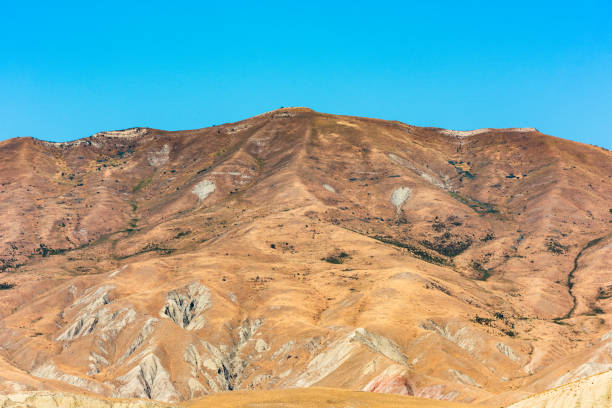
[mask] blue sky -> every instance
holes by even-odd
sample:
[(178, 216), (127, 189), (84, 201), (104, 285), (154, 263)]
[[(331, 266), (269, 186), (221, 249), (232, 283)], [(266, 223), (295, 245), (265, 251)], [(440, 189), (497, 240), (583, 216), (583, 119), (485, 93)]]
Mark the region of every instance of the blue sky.
[(0, 0), (0, 140), (25, 135), (53, 141), (72, 140), (105, 130), (144, 126), (173, 130), (197, 128), (239, 120), (283, 106), (308, 106), (318, 111), (398, 120), (415, 125), (462, 129), (486, 127), (536, 127), (542, 132), (612, 149), (612, 1), (460, 1), (398, 2), (374, 1), (298, 2), (281, 1), (187, 2), (149, 1), (60, 2)]

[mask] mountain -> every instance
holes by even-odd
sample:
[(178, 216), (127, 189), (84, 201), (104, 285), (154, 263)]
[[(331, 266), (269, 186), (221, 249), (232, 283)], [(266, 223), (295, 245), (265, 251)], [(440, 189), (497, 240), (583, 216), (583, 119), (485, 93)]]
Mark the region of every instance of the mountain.
[(456, 131), (411, 126), (398, 122), (318, 113), (304, 107), (272, 111), (240, 122), (201, 129), (175, 132), (144, 128), (105, 132), (72, 142), (56, 143), (21, 137), (0, 142), (0, 382), (0, 394), (41, 390), (122, 398), (143, 398), (175, 403), (225, 391), (328, 387), (493, 405), (508, 404), (525, 397), (612, 368), (612, 186), (612, 153), (601, 148), (560, 139), (526, 128)]

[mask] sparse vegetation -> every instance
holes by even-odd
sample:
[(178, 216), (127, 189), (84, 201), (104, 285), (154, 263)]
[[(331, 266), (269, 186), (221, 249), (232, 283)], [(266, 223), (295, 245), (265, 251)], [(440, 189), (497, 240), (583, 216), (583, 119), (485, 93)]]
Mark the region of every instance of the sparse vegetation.
[(481, 263), (481, 262), (474, 260), (469, 264), (474, 271), (478, 273), (477, 279), (482, 281), (486, 281), (491, 275), (489, 269), (485, 268)]
[(558, 255), (567, 253), (568, 247), (568, 246), (563, 245), (557, 241), (553, 238), (548, 238), (548, 239), (545, 245), (547, 250), (552, 253)]
[(345, 262), (345, 260), (349, 259), (350, 257), (347, 253), (343, 252), (339, 252), (338, 254), (330, 255), (322, 259), (325, 261), (329, 263), (336, 264), (341, 264)]
[(490, 318), (481, 317), (478, 315), (476, 315), (472, 320), (473, 322), (481, 325), (492, 326), (494, 319)]
[(612, 285), (609, 285), (605, 287), (599, 287), (598, 290), (598, 294), (596, 299), (599, 300), (607, 299), (612, 297)]
[(142, 249), (132, 254), (127, 255), (118, 257), (116, 257), (117, 260), (121, 260), (125, 259), (146, 253), (151, 252), (156, 252), (161, 255), (169, 255), (173, 253), (176, 249), (160, 247), (156, 242), (148, 244)]
[(433, 242), (426, 240), (419, 241), (422, 245), (443, 255), (451, 258), (457, 256), (471, 246), (472, 242), (471, 237), (459, 237), (448, 232), (446, 233), (434, 238)]
[(465, 168), (464, 167), (470, 168), (469, 166), (469, 162), (465, 164), (463, 160), (456, 161), (452, 160), (447, 161), (450, 165), (454, 166), (461, 178), (466, 177), (470, 179), (474, 179), (475, 175)]
[(152, 182), (153, 177), (151, 176), (142, 180), (133, 188), (132, 192), (135, 194), (142, 190), (143, 189)]
[(412, 254), (416, 257), (427, 262), (438, 265), (451, 265), (452, 263), (445, 259), (431, 254), (424, 250), (412, 245), (397, 241), (387, 237), (373, 236), (373, 238), (381, 242), (393, 245), (402, 248), (406, 249)]
[(43, 256), (41, 257), (46, 257), (54, 255), (64, 254), (68, 249), (62, 249), (64, 248), (56, 249), (50, 248), (45, 245), (45, 244), (41, 243), (35, 252), (41, 255)]
[(192, 232), (190, 231), (180, 231), (174, 238), (177, 239), (188, 235)]
[(469, 206), (471, 208), (476, 212), (480, 214), (495, 213), (499, 212), (491, 203), (481, 202), (475, 199), (461, 195), (458, 193), (452, 191), (448, 193), (453, 197), (453, 198), (462, 203)]
[(0, 290), (7, 290), (11, 289), (15, 287), (15, 284), (12, 283), (2, 282), (0, 284)]
[(482, 238), (481, 241), (486, 242), (492, 240), (494, 240), (496, 237), (494, 233), (490, 232), (486, 234), (485, 237)]

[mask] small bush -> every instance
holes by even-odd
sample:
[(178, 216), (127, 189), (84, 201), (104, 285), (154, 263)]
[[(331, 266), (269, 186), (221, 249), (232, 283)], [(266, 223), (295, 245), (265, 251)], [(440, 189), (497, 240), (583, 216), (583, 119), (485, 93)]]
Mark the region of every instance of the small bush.
[(345, 259), (351, 258), (348, 254), (344, 252), (340, 252), (340, 253), (334, 255), (330, 255), (322, 259), (325, 261), (329, 263), (336, 264), (340, 264), (344, 263)]
[(598, 290), (597, 300), (607, 299), (612, 297), (612, 285), (609, 285), (605, 287), (599, 287)]
[(489, 270), (484, 267), (479, 261), (472, 260), (471, 264), (470, 265), (474, 271), (478, 273), (478, 275), (477, 279), (482, 281), (486, 281), (491, 275)]
[(11, 289), (15, 287), (15, 284), (11, 283), (4, 282), (0, 283), (0, 290), (7, 290)]
[(493, 319), (489, 318), (481, 317), (477, 315), (476, 315), (472, 321), (478, 324), (489, 326), (491, 326), (493, 321)]
[(550, 237), (546, 243), (546, 249), (550, 252), (557, 255), (563, 254), (567, 253), (568, 247), (568, 246), (563, 245), (554, 239)]
[(496, 237), (494, 233), (490, 232), (491, 233), (487, 233), (481, 240), (484, 242), (491, 241), (489, 240), (494, 240)]
[(43, 257), (47, 257), (49, 256), (62, 254), (66, 252), (66, 249), (55, 249), (47, 247), (46, 245), (41, 243), (37, 249), (36, 248), (36, 253), (40, 254)]

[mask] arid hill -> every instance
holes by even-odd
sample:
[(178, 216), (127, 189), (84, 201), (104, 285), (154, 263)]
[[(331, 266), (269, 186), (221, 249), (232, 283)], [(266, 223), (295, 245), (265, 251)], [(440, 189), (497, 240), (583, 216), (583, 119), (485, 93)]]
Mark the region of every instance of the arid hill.
[(398, 122), (317, 113), (305, 107), (276, 110), (236, 123), (195, 130), (173, 132), (144, 128), (99, 133), (74, 142), (50, 143), (27, 137), (0, 141), (0, 394), (42, 390), (179, 403), (222, 391), (330, 387), (499, 406), (612, 368), (612, 153), (604, 149), (547, 136), (532, 128), (484, 129), (467, 132), (415, 127)]

